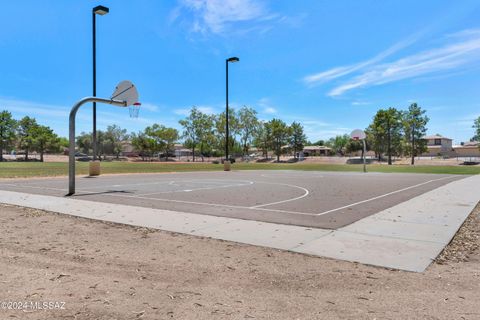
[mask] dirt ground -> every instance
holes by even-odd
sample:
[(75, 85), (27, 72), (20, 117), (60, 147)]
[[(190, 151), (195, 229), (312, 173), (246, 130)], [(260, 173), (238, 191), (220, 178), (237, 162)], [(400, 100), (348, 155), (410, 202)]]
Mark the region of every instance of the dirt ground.
[(14, 301), (52, 302), (48, 310), (3, 310), (0, 303), (0, 319), (259, 319), (480, 319), (480, 254), (479, 250), (480, 206), (471, 216), (459, 234), (437, 262), (433, 263), (426, 272), (420, 274), (386, 269), (222, 241), (105, 223), (0, 204), (0, 302)]

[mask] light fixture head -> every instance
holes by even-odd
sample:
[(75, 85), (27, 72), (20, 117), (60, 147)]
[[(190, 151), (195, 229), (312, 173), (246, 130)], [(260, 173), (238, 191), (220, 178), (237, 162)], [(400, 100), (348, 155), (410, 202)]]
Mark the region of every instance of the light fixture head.
[(228, 62), (234, 63), (235, 62), (239, 62), (239, 58), (237, 57), (230, 57), (232, 58), (228, 58), (227, 61)]
[(93, 13), (101, 15), (105, 15), (105, 14), (109, 13), (109, 8), (100, 5), (93, 8)]

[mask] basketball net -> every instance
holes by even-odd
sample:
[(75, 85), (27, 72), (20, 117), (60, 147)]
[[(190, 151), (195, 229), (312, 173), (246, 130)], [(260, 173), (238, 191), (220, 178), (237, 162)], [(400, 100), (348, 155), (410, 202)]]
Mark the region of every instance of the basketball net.
[(139, 110), (140, 110), (141, 103), (137, 102), (129, 106), (129, 112), (130, 118), (138, 118), (139, 114)]

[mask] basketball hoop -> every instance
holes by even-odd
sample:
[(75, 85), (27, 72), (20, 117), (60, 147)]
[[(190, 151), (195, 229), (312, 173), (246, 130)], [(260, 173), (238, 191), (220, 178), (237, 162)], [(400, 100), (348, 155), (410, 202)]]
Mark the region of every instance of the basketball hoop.
[(351, 139), (356, 140), (364, 140), (366, 137), (365, 131), (358, 129), (355, 130), (354, 129), (350, 135)]
[(360, 141), (360, 139), (363, 143), (363, 150), (362, 154), (363, 166), (363, 171), (366, 172), (367, 172), (366, 167), (366, 158), (365, 160), (366, 152), (366, 134), (363, 130), (357, 129), (356, 129), (352, 131), (350, 135), (351, 139), (355, 141)]
[(141, 103), (137, 102), (136, 102), (129, 106), (129, 112), (130, 118), (138, 118), (139, 114), (139, 110), (140, 110)]

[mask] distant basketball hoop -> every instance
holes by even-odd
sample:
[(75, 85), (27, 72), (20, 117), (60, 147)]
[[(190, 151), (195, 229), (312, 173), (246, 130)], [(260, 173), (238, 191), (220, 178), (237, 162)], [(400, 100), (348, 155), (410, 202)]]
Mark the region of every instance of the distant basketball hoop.
[(365, 131), (358, 129), (352, 131), (351, 135), (350, 135), (353, 140), (364, 140), (366, 137)]
[(363, 130), (357, 129), (356, 129), (352, 131), (350, 135), (351, 139), (355, 141), (359, 141), (361, 140), (363, 144), (363, 150), (362, 154), (363, 166), (363, 171), (366, 172), (367, 172), (366, 167), (366, 158), (365, 160), (366, 154), (366, 134)]
[(139, 114), (139, 112), (141, 104), (140, 102), (135, 102), (135, 103), (129, 106), (129, 112), (130, 118), (138, 118)]

